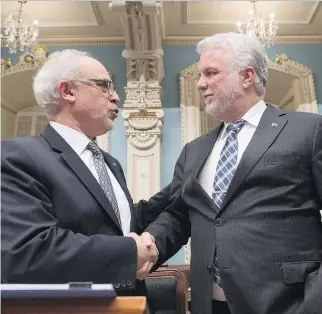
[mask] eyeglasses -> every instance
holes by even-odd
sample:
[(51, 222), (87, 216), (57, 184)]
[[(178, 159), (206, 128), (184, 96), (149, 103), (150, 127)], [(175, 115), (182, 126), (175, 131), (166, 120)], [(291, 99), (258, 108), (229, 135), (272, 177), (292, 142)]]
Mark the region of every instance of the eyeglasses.
[(112, 96), (115, 92), (116, 90), (114, 85), (112, 81), (108, 79), (94, 79), (90, 78), (88, 79), (84, 78), (86, 79), (76, 79), (72, 81), (74, 81), (84, 83), (94, 83), (93, 87), (97, 86), (99, 90), (103, 93), (108, 93), (109, 96)]

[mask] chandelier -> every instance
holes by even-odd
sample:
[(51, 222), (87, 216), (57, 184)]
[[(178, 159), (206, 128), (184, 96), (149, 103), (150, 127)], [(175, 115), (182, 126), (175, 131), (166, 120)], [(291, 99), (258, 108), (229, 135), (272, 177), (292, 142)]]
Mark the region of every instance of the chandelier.
[(26, 51), (34, 45), (39, 35), (38, 21), (36, 20), (33, 21), (33, 24), (28, 26), (22, 19), (22, 6), (28, 1), (24, 0), (19, 0), (19, 7), (16, 13), (10, 13), (6, 18), (4, 22), (4, 35), (2, 35), (2, 38), (6, 39), (6, 46), (11, 54), (17, 52), (17, 47), (22, 53), (26, 48)]
[(241, 22), (239, 20), (236, 24), (238, 33), (245, 33), (250, 36), (258, 38), (261, 43), (265, 46), (269, 47), (273, 45), (275, 37), (276, 36), (278, 27), (276, 22), (274, 12), (270, 13), (268, 21), (267, 21), (262, 18), (258, 16), (255, 4), (256, 1), (252, 1), (252, 7), (249, 11), (248, 17), (245, 30), (243, 30)]

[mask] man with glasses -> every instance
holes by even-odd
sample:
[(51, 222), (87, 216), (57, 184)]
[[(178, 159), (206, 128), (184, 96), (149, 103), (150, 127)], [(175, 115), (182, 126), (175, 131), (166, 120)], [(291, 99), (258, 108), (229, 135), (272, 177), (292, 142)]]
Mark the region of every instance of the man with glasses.
[(148, 216), (143, 215), (143, 210), (134, 212), (132, 200), (128, 190), (120, 163), (110, 155), (100, 150), (96, 143), (95, 138), (111, 130), (119, 112), (118, 105), (120, 100), (109, 74), (105, 67), (86, 53), (75, 50), (65, 50), (51, 54), (34, 79), (33, 88), (36, 100), (50, 120), (50, 124), (40, 136), (10, 139), (2, 142), (2, 231), (2, 281), (12, 283), (52, 283), (81, 282), (112, 283), (120, 295), (141, 295), (145, 293), (145, 285), (135, 279), (145, 279), (156, 260), (158, 252), (153, 242), (144, 245), (143, 240), (131, 232), (139, 233), (159, 214), (149, 210)]

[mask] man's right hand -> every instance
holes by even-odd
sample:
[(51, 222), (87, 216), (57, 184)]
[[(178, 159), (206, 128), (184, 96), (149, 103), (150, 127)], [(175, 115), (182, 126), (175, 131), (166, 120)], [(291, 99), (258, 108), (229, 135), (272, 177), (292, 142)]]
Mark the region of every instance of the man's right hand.
[(132, 237), (136, 241), (137, 249), (137, 279), (142, 280), (146, 278), (153, 266), (157, 262), (159, 253), (157, 248), (154, 242), (153, 236), (147, 233), (143, 233), (142, 236), (138, 236), (138, 235), (134, 233), (130, 233), (128, 236)]

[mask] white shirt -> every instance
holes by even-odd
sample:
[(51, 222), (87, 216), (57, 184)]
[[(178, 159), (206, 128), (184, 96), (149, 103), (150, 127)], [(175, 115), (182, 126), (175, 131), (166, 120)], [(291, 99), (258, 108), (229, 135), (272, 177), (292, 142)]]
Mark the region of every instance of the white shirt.
[[(199, 179), (199, 183), (212, 199), (213, 186), (214, 180), (216, 173), (216, 169), (220, 158), (220, 154), (225, 143), (228, 135), (227, 128), (228, 123), (225, 122), (222, 130), (200, 174)], [(266, 103), (262, 100), (250, 109), (242, 118), (246, 122), (242, 128), (237, 135), (238, 147), (237, 166), (252, 137), (254, 134), (262, 116), (266, 108)], [(214, 289), (213, 293), (214, 299), (222, 301), (226, 300), (223, 290), (214, 283)]]
[[(84, 134), (66, 126), (51, 120), (50, 124), (59, 134), (71, 147), (81, 159), (91, 172), (99, 183), (99, 177), (94, 165), (94, 161), (93, 156), (91, 151), (86, 148), (88, 144), (91, 140)], [(116, 198), (118, 205), (122, 227), (123, 233), (126, 237), (130, 231), (131, 213), (129, 203), (123, 190), (112, 172), (106, 164), (106, 168), (110, 177), (112, 185)]]

